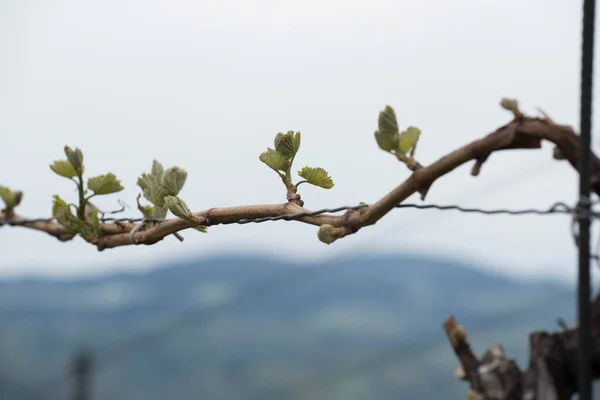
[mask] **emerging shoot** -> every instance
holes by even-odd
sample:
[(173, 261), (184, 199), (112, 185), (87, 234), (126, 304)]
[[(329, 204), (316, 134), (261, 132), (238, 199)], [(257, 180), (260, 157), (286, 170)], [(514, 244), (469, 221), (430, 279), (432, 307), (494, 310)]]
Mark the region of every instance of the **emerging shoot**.
[(316, 167), (304, 167), (297, 173), (303, 180), (296, 183), (293, 182), (291, 173), (293, 162), (301, 144), (301, 136), (300, 132), (289, 131), (286, 133), (278, 133), (274, 140), (274, 148), (269, 148), (259, 156), (259, 160), (277, 173), (285, 186), (287, 192), (286, 197), (288, 201), (301, 201), (297, 191), (298, 186), (303, 183), (307, 183), (330, 190), (335, 184), (324, 168)]

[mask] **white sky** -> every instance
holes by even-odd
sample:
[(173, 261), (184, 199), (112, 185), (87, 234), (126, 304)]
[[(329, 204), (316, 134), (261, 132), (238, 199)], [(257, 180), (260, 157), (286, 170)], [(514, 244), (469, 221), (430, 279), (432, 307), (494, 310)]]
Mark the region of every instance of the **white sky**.
[[(315, 209), (375, 201), (409, 176), (409, 172), (391, 156), (379, 150), (373, 137), (379, 111), (388, 103), (395, 108), (402, 128), (414, 124), (424, 131), (416, 154), (423, 165), (466, 143), (487, 134), (511, 117), (497, 105), (502, 96), (516, 97), (529, 113), (541, 107), (557, 121), (578, 127), (581, 3), (565, 0), (532, 0), (326, 1), (306, 0), (301, 2), (225, 0), (221, 2), (169, 0), (83, 2), (74, 0), (5, 0), (0, 3), (0, 126), (1, 135), (0, 184), (26, 192), (20, 213), (34, 217), (50, 216), (52, 194), (75, 200), (72, 183), (51, 173), (48, 164), (63, 157), (63, 145), (83, 148), (88, 176), (112, 171), (121, 179), (127, 190), (96, 201), (103, 209), (117, 208), (117, 198), (134, 207), (139, 174), (148, 170), (154, 157), (167, 166), (179, 165), (190, 173), (181, 197), (195, 210), (223, 206), (282, 202), (286, 193), (276, 175), (258, 160), (258, 155), (270, 145), (277, 131), (301, 130), (304, 140), (295, 167), (310, 165), (327, 168), (337, 185), (330, 191), (301, 185), (307, 208)], [(418, 251), (479, 260), (487, 267), (528, 275), (560, 276), (571, 280), (576, 274), (576, 250), (570, 235), (570, 216), (526, 217), (464, 215), (453, 212), (397, 210), (373, 226), (327, 247), (316, 239), (317, 227), (287, 222), (209, 228), (209, 235), (183, 231), (185, 243), (171, 237), (154, 246), (127, 247), (98, 252), (80, 239), (64, 244), (47, 235), (25, 229), (5, 227), (0, 229), (0, 275), (70, 275), (150, 268), (165, 259), (249, 250), (292, 255), (299, 258), (324, 258), (351, 251)], [(433, 185), (426, 203), (487, 207), (547, 207), (557, 200), (575, 204), (579, 179), (569, 165), (552, 161), (550, 145), (539, 151), (524, 151), (492, 155), (478, 179), (469, 176), (470, 164)]]

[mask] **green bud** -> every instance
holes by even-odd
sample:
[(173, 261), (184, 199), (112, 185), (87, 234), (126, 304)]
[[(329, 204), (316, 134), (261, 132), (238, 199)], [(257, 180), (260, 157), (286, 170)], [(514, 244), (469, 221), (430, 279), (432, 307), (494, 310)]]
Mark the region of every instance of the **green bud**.
[(500, 105), (505, 109), (514, 113), (518, 111), (518, 101), (515, 99), (502, 98)]
[(20, 204), (23, 196), (23, 191), (18, 191), (12, 192), (9, 188), (0, 186), (0, 197), (5, 204), (6, 210), (11, 210)]
[(1, 186), (0, 187), (0, 197), (8, 208), (8, 205), (13, 202), (12, 201), (13, 196), (12, 192), (9, 188)]
[(453, 342), (457, 344), (461, 344), (465, 342), (467, 338), (467, 334), (466, 330), (463, 326), (459, 325), (456, 325), (451, 331), (451, 335)]
[(301, 136), (300, 132), (289, 131), (286, 133), (278, 133), (276, 136), (274, 141), (275, 149), (277, 152), (286, 158), (292, 158), (295, 156), (299, 149), (301, 141)]
[(207, 228), (199, 223), (199, 217), (195, 216), (184, 201), (180, 198), (176, 196), (166, 196), (164, 200), (166, 205), (171, 212), (176, 216), (190, 223), (196, 227), (201, 231), (205, 232)]
[(65, 155), (66, 153), (67, 158), (71, 164), (76, 170), (80, 170), (82, 168), (83, 164), (83, 156), (82, 152), (78, 147), (74, 150), (72, 150), (69, 146), (65, 146), (64, 149)]
[(192, 222), (197, 222), (195, 217), (185, 202), (180, 198), (176, 196), (165, 196), (165, 203), (170, 211), (176, 216), (187, 221)]
[(326, 244), (330, 244), (342, 237), (344, 233), (344, 229), (339, 227), (334, 226), (329, 224), (324, 224), (320, 226), (318, 233), (318, 237), (320, 241)]
[(13, 192), (12, 206), (13, 208), (17, 206), (21, 203), (23, 195), (23, 192), (21, 191), (15, 191), (17, 192)]

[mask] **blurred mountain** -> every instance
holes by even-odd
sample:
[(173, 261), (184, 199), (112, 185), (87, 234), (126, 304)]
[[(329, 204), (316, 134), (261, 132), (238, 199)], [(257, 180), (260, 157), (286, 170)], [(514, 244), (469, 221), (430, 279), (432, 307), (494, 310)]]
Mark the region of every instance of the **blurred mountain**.
[(475, 349), (481, 353), (490, 346), (501, 342), (510, 355), (526, 365), (529, 331), (540, 329), (556, 330), (558, 316), (574, 324), (576, 302), (574, 288), (551, 281), (521, 281), (483, 271), (468, 263), (420, 256), (396, 255), (375, 256), (366, 254), (317, 263), (302, 263), (257, 256), (226, 256), (176, 262), (160, 266), (149, 272), (67, 280), (25, 279), (0, 280), (0, 400), (66, 399), (70, 390), (69, 359), (78, 348), (88, 348), (94, 356), (93, 400), (214, 399), (407, 399), (464, 398), (467, 386), (453, 378), (457, 363), (440, 324), (452, 313), (467, 329)]

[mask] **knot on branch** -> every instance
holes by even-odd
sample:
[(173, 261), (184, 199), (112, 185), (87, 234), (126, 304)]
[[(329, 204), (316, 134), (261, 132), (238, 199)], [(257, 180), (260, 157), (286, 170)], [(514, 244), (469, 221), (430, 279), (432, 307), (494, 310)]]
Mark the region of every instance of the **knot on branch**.
[(287, 200), (288, 200), (289, 203), (292, 203), (302, 207), (304, 206), (304, 202), (301, 198), (301, 195), (298, 193), (293, 193), (293, 195), (288, 196)]
[(203, 225), (208, 226), (212, 225), (213, 221), (212, 222), (213, 216), (213, 212), (216, 208), (213, 207), (213, 208), (208, 209), (202, 218), (203, 220)]
[[(4, 214), (4, 219), (3, 217), (1, 221), (0, 219), (0, 224), (4, 225), (4, 220), (10, 220), (14, 218), (15, 216), (15, 214), (14, 209), (10, 208), (5, 208), (1, 210), (0, 211), (0, 212)], [(10, 226), (10, 221), (9, 224)]]

